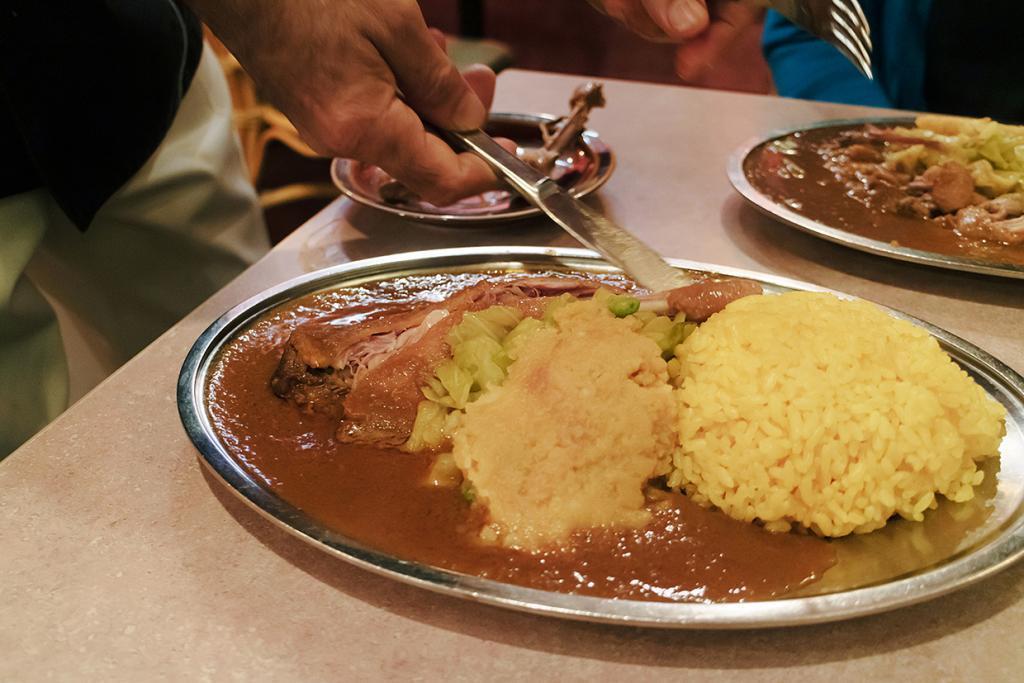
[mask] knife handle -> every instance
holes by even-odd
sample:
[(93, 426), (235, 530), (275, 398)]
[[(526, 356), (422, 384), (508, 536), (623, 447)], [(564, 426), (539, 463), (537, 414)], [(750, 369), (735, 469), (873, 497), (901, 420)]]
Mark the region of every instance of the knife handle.
[(541, 201), (557, 188), (557, 184), (547, 176), (505, 149), (492, 137), (480, 129), (463, 132), (441, 130), (434, 126), (425, 124), (432, 131), (455, 146), (478, 155), (493, 168), (495, 172), (533, 203)]

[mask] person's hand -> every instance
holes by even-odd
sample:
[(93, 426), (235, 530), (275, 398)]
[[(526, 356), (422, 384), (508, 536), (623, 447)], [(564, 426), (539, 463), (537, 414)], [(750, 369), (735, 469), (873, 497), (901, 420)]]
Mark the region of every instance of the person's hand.
[(440, 205), (495, 187), (495, 176), (483, 160), (469, 154), (457, 154), (439, 138), (425, 131), (419, 116), (445, 129), (468, 130), (483, 126), (494, 93), (495, 75), (488, 67), (478, 66), (461, 75), (445, 54), (443, 36), (428, 29), (415, 0), (311, 0), (186, 0), (237, 58), (256, 83), (261, 93), (290, 119), (306, 142), (324, 156), (340, 156), (375, 164), (427, 200)]
[(763, 15), (763, 9), (751, 4), (733, 0), (703, 0), (593, 0), (592, 4), (598, 5), (610, 16), (620, 21), (636, 33), (651, 40), (680, 43), (676, 56), (676, 71), (683, 80), (697, 84), (720, 62), (727, 59), (740, 43), (747, 46)]
[(705, 30), (709, 23), (709, 14), (705, 0), (590, 0), (592, 4), (622, 23), (636, 33), (650, 40), (670, 42), (678, 42), (694, 38)]

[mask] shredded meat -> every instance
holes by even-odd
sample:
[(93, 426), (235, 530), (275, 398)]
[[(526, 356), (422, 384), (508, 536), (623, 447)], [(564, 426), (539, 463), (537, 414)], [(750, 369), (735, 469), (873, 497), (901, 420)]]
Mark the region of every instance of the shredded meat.
[(550, 277), (492, 283), (483, 282), (456, 293), (445, 301), (417, 306), (383, 306), (356, 308), (331, 318), (300, 326), (291, 334), (270, 384), (274, 393), (304, 409), (342, 418), (337, 435), (340, 440), (393, 445), (402, 443), (409, 435), (421, 397), (420, 389), (437, 365), (449, 355), (446, 333), (461, 320), (463, 313), (501, 304), (519, 308), (524, 315), (540, 316), (548, 297), (568, 293), (577, 296), (590, 296), (599, 284), (579, 279)]
[(867, 139), (910, 146), (913, 145), (921, 145), (935, 149), (942, 149), (942, 143), (936, 140), (925, 139), (912, 136), (902, 135), (891, 129), (887, 128), (881, 128), (870, 124), (865, 127), (865, 135)]
[(858, 162), (881, 163), (883, 159), (882, 151), (868, 144), (853, 144), (845, 148), (844, 153), (851, 161)]
[(1000, 242), (1010, 245), (1024, 244), (1024, 216), (1001, 220), (995, 220), (992, 213), (983, 206), (968, 206), (958, 212), (952, 219), (952, 227), (962, 236)]
[(981, 205), (991, 216), (994, 221), (1001, 221), (1018, 217), (1024, 215), (1024, 194), (1018, 193), (1008, 193), (990, 200), (984, 201)]
[(395, 349), (417, 334), (421, 334), (445, 314), (436, 304), (411, 309), (407, 306), (381, 306), (356, 307), (348, 310), (343, 314), (323, 318), (314, 323), (303, 325), (292, 332), (284, 349), (281, 360), (270, 382), (271, 388), (277, 396), (288, 399), (305, 409), (338, 417), (342, 416), (342, 402), (351, 388), (357, 374), (371, 366), (371, 361), (382, 353)]
[(898, 200), (896, 204), (896, 212), (902, 215), (917, 216), (921, 218), (931, 218), (938, 214), (938, 208), (930, 194), (922, 194), (920, 195), (912, 195), (904, 197)]
[[(884, 165), (884, 143), (867, 135), (863, 129), (857, 131), (844, 131), (834, 143), (821, 145), (821, 153), (825, 167), (847, 188), (848, 195), (864, 203), (870, 203), (881, 187), (901, 187), (913, 181), (911, 175)], [(905, 212), (897, 206), (896, 211)]]
[(672, 290), (664, 294), (670, 313), (685, 313), (687, 320), (700, 322), (723, 309), (726, 305), (740, 298), (764, 293), (761, 285), (753, 281), (742, 279), (730, 279), (716, 280), (712, 279), (698, 282), (688, 286)]
[[(351, 309), (340, 315), (303, 325), (292, 332), (270, 384), (275, 394), (305, 410), (327, 414), (341, 420), (336, 436), (340, 441), (390, 445), (402, 445), (411, 432), (425, 385), (438, 365), (451, 355), (446, 336), (466, 312), (498, 305), (515, 307), (526, 317), (539, 317), (553, 296), (567, 293), (579, 298), (592, 296), (601, 283), (572, 278), (534, 278), (497, 282), (482, 282), (459, 292), (444, 301), (414, 306), (385, 304)], [(759, 284), (746, 280), (712, 279), (644, 298), (649, 307), (670, 313), (684, 312), (689, 320), (702, 321), (737, 298), (762, 292)]]
[(358, 376), (343, 402), (343, 420), (335, 436), (341, 441), (401, 445), (412, 431), (418, 404), (423, 398), (420, 390), (437, 366), (448, 357), (449, 351), (446, 335), (468, 308), (460, 312), (451, 312), (438, 324), (434, 325), (416, 342), (386, 356), (380, 363)]
[(1024, 244), (1024, 217), (1019, 217), (1014, 219), (1001, 221), (994, 223), (995, 235), (997, 240), (1010, 245), (1015, 245)]
[(880, 185), (900, 185), (906, 181), (906, 176), (884, 166), (877, 164), (850, 164), (856, 175), (862, 182), (868, 188), (876, 187)]
[(954, 161), (950, 161), (938, 166), (930, 167), (921, 175), (920, 179), (931, 186), (931, 194), (937, 207), (944, 213), (952, 213), (971, 204), (974, 196), (974, 180), (966, 167)]
[(844, 131), (818, 149), (825, 166), (846, 188), (848, 196), (871, 207), (907, 216), (931, 220), (967, 238), (1000, 242), (1010, 245), (1022, 243), (1021, 224), (1024, 220), (1024, 193), (1016, 192), (990, 198), (977, 192), (970, 170), (961, 163), (950, 161), (926, 169), (916, 176), (885, 164), (886, 149), (899, 150), (911, 145), (922, 145), (935, 149), (942, 149), (942, 142), (903, 135), (889, 129), (868, 125), (861, 129)]

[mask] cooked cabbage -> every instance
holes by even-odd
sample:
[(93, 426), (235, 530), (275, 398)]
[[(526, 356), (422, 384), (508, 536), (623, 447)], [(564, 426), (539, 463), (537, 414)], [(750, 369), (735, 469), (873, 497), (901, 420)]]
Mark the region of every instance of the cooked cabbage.
[[(420, 403), (411, 435), (404, 448), (411, 452), (437, 448), (445, 443), (456, 426), (465, 407), (490, 389), (504, 383), (509, 367), (529, 344), (534, 332), (555, 324), (552, 316), (557, 309), (582, 302), (568, 294), (564, 294), (549, 302), (541, 319), (525, 317), (517, 310), (506, 306), (495, 306), (479, 311), (466, 313), (458, 324), (446, 335), (453, 355), (435, 369), (434, 374), (421, 389), (425, 400)], [(687, 322), (682, 314), (672, 318), (640, 309), (640, 299), (599, 289), (593, 300), (609, 314), (629, 321), (633, 330), (656, 341), (665, 359), (672, 359), (676, 347), (697, 327)]]
[(903, 172), (916, 173), (929, 167), (955, 161), (968, 167), (980, 192), (991, 197), (1021, 189), (1024, 185), (1024, 126), (1002, 124), (987, 118), (977, 119), (929, 114), (917, 117), (914, 128), (897, 127), (892, 130), (902, 136), (921, 139), (924, 143), (886, 153), (886, 165)]

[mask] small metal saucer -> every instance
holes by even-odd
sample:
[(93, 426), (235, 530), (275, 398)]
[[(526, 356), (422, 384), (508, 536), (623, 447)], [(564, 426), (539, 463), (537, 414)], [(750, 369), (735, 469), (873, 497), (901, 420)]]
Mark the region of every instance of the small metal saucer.
[[(410, 220), (454, 227), (484, 227), (537, 215), (542, 213), (516, 194), (506, 190), (496, 190), (464, 199), (450, 206), (440, 207), (418, 199), (387, 202), (381, 196), (380, 188), (393, 179), (377, 167), (346, 159), (335, 159), (331, 166), (332, 180), (343, 193), (355, 202)], [(589, 195), (607, 182), (615, 167), (615, 159), (611, 150), (594, 130), (585, 130), (577, 144), (557, 161), (553, 177), (577, 198)], [(522, 148), (540, 147), (542, 143), (539, 124), (557, 119), (550, 115), (536, 114), (491, 113), (486, 131), (493, 136), (512, 139)]]

